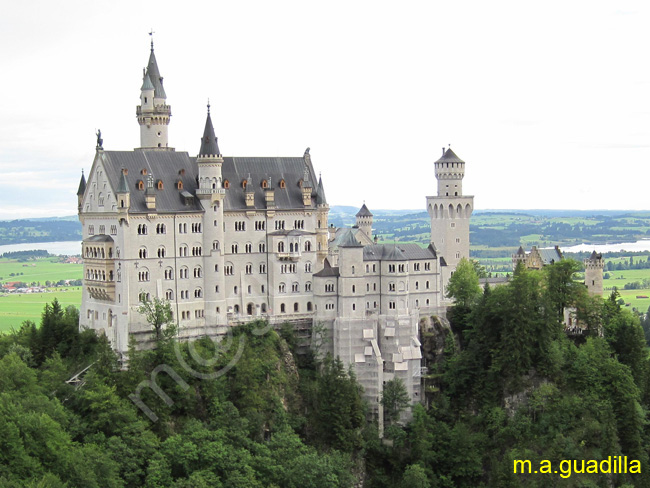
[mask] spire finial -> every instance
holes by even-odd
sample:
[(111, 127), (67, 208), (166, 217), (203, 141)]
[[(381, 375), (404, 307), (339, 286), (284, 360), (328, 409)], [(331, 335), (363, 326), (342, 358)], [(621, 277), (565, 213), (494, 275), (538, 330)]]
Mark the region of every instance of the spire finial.
[(149, 33), (149, 34), (151, 37), (151, 52), (155, 51), (154, 50), (153, 35), (155, 33), (152, 28)]
[(208, 97), (207, 106), (207, 112), (209, 116), (210, 113), (210, 101)]

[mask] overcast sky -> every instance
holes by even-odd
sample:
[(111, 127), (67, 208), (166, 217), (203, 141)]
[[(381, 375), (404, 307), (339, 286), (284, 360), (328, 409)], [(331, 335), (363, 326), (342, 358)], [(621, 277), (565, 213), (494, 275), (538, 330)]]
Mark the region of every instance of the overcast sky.
[(425, 197), (436, 193), (433, 163), (448, 144), (466, 162), (465, 193), (475, 195), (476, 209), (549, 208), (592, 209), (650, 209), (648, 169), (650, 158), (650, 3), (627, 1), (466, 2), (458, 1), (233, 1), (225, 2), (39, 1), (5, 2), (0, 21), (0, 219), (76, 214), (76, 192), (82, 168), (88, 173), (94, 156), (95, 130), (101, 127), (105, 150), (128, 150), (140, 145), (135, 111), (153, 27), (156, 55), (173, 115), (169, 130), (170, 146), (197, 155), (209, 97), (220, 150), (227, 156), (300, 156), (309, 146), (316, 171), (322, 173), (329, 204), (361, 206), (364, 200), (370, 208), (425, 209)]

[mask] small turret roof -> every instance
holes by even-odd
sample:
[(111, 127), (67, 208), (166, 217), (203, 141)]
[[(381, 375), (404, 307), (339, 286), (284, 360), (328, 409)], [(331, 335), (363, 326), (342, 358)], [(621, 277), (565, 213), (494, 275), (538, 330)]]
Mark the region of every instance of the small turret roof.
[(356, 217), (372, 217), (373, 215), (369, 210), (366, 205), (365, 203), (364, 203), (361, 208), (356, 215)]
[(443, 162), (448, 163), (446, 162), (459, 163), (464, 163), (464, 161), (457, 156), (451, 149), (451, 148), (446, 149), (448, 150), (443, 150), (443, 154), (441, 158), (436, 161), (436, 163), (439, 162)]
[(150, 90), (155, 90), (155, 89), (148, 74), (145, 74), (143, 81), (143, 84), (141, 88), (141, 91)]
[(517, 255), (525, 255), (525, 252), (522, 246), (520, 246), (516, 254)]
[(321, 204), (325, 204), (327, 203), (325, 195), (322, 181), (322, 177), (319, 176), (318, 189), (317, 187), (316, 201), (317, 205)]
[(78, 196), (82, 196), (85, 192), (86, 186), (86, 180), (84, 174), (82, 170), (82, 175), (80, 181), (77, 193)]
[(201, 145), (199, 153), (199, 156), (220, 156), (221, 154), (219, 150), (218, 145), (210, 115), (210, 106), (208, 103), (208, 110), (204, 132), (203, 136), (201, 140)]
[(124, 170), (124, 168), (121, 173), (119, 184), (116, 192), (119, 193), (129, 193), (129, 188)]

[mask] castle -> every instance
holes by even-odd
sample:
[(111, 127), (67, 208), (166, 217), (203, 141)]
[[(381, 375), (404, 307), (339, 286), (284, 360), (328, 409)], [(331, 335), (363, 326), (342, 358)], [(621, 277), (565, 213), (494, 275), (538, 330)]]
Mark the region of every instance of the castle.
[(348, 365), (352, 365), (379, 420), (381, 416), (379, 401), (384, 383), (394, 377), (402, 378), (413, 401), (419, 401), (421, 357), (419, 338), (419, 318), (439, 313), (445, 302), (445, 286), (461, 257), (469, 257), (469, 221), (473, 208), (473, 197), (461, 193), (465, 164), (449, 147), (435, 163), (438, 195), (427, 197), (427, 207), (431, 220), (431, 244), (425, 249), (415, 244), (375, 244), (372, 239), (372, 214), (364, 203), (353, 229), (336, 230), (328, 226), (329, 207), (321, 178), (317, 181), (309, 149), (297, 157), (224, 157), (219, 148), (208, 106), (205, 126), (197, 156), (170, 148), (168, 131), (171, 113), (152, 44), (149, 59), (140, 90), (140, 104), (136, 110), (142, 147), (129, 151), (105, 151), (100, 134), (88, 180), (82, 175), (78, 192), (78, 210), (83, 232), (84, 283), (79, 326), (105, 334), (119, 355), (127, 352), (130, 336), (142, 344), (150, 340), (151, 327), (137, 310), (141, 301), (157, 297), (170, 302), (181, 340), (225, 334), (231, 326), (261, 317), (273, 324), (288, 323), (320, 331), (313, 340), (322, 342), (321, 351), (337, 355)]

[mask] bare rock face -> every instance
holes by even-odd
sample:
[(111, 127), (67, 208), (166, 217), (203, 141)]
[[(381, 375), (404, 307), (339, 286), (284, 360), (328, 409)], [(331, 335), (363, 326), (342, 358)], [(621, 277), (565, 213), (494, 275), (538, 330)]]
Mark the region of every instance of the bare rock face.
[(431, 399), (439, 390), (440, 373), (438, 365), (445, 359), (445, 355), (454, 351), (457, 347), (457, 342), (452, 331), (449, 323), (444, 316), (423, 317), (420, 322), (420, 329), (422, 348), (423, 361), (422, 366), (427, 367), (427, 373), (422, 375), (422, 389), (425, 395), (426, 403), (428, 405)]

